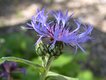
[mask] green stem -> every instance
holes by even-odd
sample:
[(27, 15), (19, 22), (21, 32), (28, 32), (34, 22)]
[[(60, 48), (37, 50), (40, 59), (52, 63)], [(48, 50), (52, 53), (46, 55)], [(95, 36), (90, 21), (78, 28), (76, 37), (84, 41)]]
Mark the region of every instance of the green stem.
[(54, 56), (50, 56), (48, 59), (47, 63), (45, 67), (45, 71), (41, 74), (40, 79), (41, 80), (45, 80), (48, 72), (49, 72), (49, 70), (54, 59)]

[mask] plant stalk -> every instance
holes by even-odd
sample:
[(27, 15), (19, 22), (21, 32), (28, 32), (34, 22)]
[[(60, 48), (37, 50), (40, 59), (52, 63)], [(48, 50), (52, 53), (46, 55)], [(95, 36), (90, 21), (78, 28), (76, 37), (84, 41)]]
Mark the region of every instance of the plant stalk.
[(54, 59), (54, 56), (50, 56), (47, 61), (45, 68), (45, 70), (42, 74), (41, 73), (40, 80), (46, 80), (47, 73), (49, 72), (51, 65)]

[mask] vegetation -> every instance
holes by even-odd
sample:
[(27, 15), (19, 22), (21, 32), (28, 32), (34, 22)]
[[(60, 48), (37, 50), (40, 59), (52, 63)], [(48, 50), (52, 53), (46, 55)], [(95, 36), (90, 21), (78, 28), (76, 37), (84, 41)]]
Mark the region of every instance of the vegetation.
[[(2, 57), (7, 56), (11, 56), (20, 57), (26, 59), (28, 59), (34, 62), (35, 63), (41, 63), (39, 59), (35, 53), (34, 46), (33, 46), (35, 42), (35, 40), (30, 36), (25, 33), (17, 33), (15, 32), (13, 33), (0, 36), (0, 56)], [(63, 75), (69, 76), (72, 77), (78, 77), (80, 80), (101, 80), (101, 78), (99, 79), (99, 77), (95, 77), (93, 73), (90, 69), (83, 68), (84, 63), (86, 63), (87, 57), (89, 55), (89, 51), (87, 51), (87, 54), (83, 54), (83, 52), (79, 51), (78, 50), (78, 54), (73, 54), (73, 52), (67, 49), (67, 51), (64, 51), (64, 55), (63, 53), (57, 60), (56, 59), (52, 65), (51, 71), (57, 72), (62, 74)], [(13, 74), (14, 78), (21, 80), (38, 80), (39, 75), (38, 72), (37, 68), (35, 73), (34, 70), (32, 67), (25, 65), (19, 63), (19, 64), (21, 67), (25, 67), (26, 69), (26, 75), (17, 73)]]

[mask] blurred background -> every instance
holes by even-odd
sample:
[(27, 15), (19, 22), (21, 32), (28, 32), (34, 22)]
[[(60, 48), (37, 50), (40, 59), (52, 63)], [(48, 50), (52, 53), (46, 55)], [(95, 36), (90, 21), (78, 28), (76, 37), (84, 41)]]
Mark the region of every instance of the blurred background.
[[(94, 26), (94, 30), (93, 31), (92, 36), (94, 39), (94, 41), (91, 41), (87, 43), (84, 45), (86, 49), (87, 53), (88, 54), (84, 54), (79, 50), (78, 49), (78, 54), (73, 54), (73, 52), (69, 50), (71, 49), (66, 47), (65, 51), (64, 49), (64, 54), (59, 57), (53, 64), (51, 70), (67, 76), (73, 77), (77, 77), (81, 80), (106, 80), (106, 9), (106, 0), (0, 0), (0, 57), (7, 56), (11, 56), (20, 57), (26, 59), (28, 59), (36, 63), (37, 63), (41, 62), (39, 61), (37, 56), (35, 53), (34, 48), (34, 44), (38, 38), (37, 39), (36, 33), (32, 30), (22, 30), (22, 28), (21, 27), (26, 25), (26, 24), (31, 18), (31, 16), (35, 14), (36, 10), (45, 7), (48, 9), (46, 10), (58, 10), (60, 9), (64, 11), (67, 9), (69, 10), (69, 14), (72, 14), (70, 13), (74, 12), (74, 17), (80, 19), (83, 23), (88, 24), (90, 24)], [(29, 66), (24, 65), (20, 64), (20, 65), (25, 67), (27, 70), (27, 71), (26, 75), (19, 75), (18, 77), (19, 79), (17, 80), (37, 80), (38, 75), (38, 71), (34, 72), (32, 68)], [(14, 76), (14, 77), (18, 78), (15, 76)]]

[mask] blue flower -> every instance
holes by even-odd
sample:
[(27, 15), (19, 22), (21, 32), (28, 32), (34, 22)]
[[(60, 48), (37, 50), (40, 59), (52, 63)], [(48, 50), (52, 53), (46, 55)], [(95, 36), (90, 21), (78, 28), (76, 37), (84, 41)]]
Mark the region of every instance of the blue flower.
[[(36, 44), (40, 43), (38, 42), (42, 40), (42, 38), (49, 38), (49, 39), (52, 44), (51, 43), (51, 48), (53, 48), (58, 41), (68, 45), (70, 45), (76, 48), (76, 51), (78, 47), (84, 52), (86, 51), (79, 45), (83, 43), (84, 43), (89, 40), (91, 39), (90, 35), (93, 29), (94, 28), (90, 25), (83, 25), (80, 21), (73, 19), (71, 14), (71, 16), (68, 15), (68, 11), (67, 10), (65, 14), (61, 11), (51, 11), (46, 14), (45, 11), (45, 9), (40, 10), (42, 11), (38, 10), (36, 15), (32, 17), (31, 24), (28, 24), (30, 28), (34, 29), (38, 34), (41, 37), (37, 40)], [(53, 20), (49, 21), (48, 17), (49, 17), (50, 14), (53, 18)], [(72, 25), (70, 24), (71, 18), (73, 21), (74, 25)]]
[(0, 78), (6, 78), (6, 80), (7, 80), (8, 77), (11, 77), (12, 79), (12, 73), (15, 72), (20, 72), (25, 74), (26, 73), (25, 68), (21, 68), (16, 64), (18, 63), (5, 61), (4, 63), (0, 64)]

